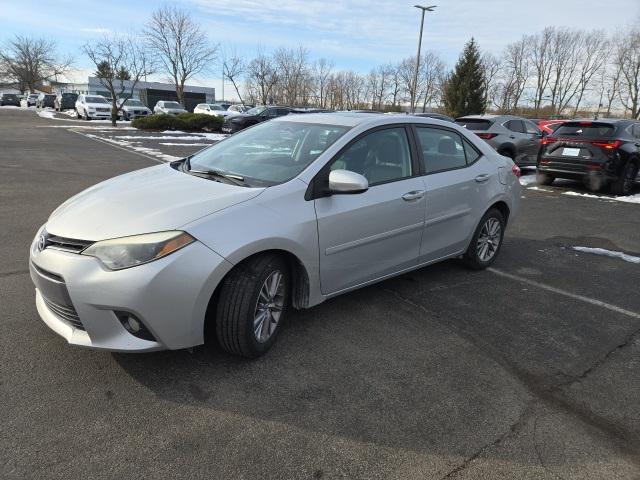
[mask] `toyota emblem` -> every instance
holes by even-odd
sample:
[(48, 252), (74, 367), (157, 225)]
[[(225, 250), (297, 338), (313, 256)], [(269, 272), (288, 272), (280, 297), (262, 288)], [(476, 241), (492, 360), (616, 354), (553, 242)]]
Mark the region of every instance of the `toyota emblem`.
[(40, 235), (39, 240), (38, 238), (37, 248), (39, 252), (43, 251), (45, 249), (46, 245), (46, 239), (44, 235)]

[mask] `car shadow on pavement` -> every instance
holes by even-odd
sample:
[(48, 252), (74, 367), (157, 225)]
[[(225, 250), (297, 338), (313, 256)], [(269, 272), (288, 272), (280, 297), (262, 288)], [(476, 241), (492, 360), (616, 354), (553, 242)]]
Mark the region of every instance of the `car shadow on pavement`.
[[(529, 399), (526, 389), (507, 371), (468, 342), (442, 326), (425, 312), (397, 299), (388, 281), (326, 302), (309, 310), (293, 312), (274, 347), (264, 356), (255, 360), (235, 358), (214, 347), (140, 355), (112, 354), (120, 366), (137, 381), (163, 399), (287, 424), (308, 431), (391, 447), (423, 452), (437, 450), (455, 456), (470, 454), (508, 429), (518, 418)], [(454, 261), (417, 273), (435, 285), (441, 285), (442, 272), (453, 278), (469, 274)], [(402, 276), (394, 282), (412, 283), (414, 278)]]

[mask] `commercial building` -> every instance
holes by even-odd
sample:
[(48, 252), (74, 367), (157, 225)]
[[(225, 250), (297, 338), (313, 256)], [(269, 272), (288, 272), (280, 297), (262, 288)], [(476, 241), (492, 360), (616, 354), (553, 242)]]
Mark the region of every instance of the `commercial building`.
[[(133, 98), (137, 98), (150, 108), (152, 109), (159, 100), (171, 101), (177, 101), (177, 96), (174, 85), (169, 83), (139, 81), (135, 86), (133, 92)], [(87, 83), (57, 83), (55, 90), (63, 92), (72, 92), (82, 94), (86, 94), (101, 95), (110, 98), (110, 94), (97, 77), (88, 77)], [(197, 104), (202, 103), (215, 103), (215, 88), (187, 85), (184, 88), (185, 98), (185, 106), (188, 111), (192, 111)], [(127, 93), (131, 87), (131, 82), (125, 80), (124, 85)]]

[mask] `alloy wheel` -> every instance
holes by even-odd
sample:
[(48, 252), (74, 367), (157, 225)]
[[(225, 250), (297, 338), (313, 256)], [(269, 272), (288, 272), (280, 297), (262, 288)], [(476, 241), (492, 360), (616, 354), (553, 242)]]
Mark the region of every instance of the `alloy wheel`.
[(478, 236), (477, 245), (477, 254), (479, 259), (483, 262), (487, 262), (493, 258), (499, 247), (501, 239), (501, 225), (499, 220), (491, 216), (484, 224)]
[(273, 270), (265, 280), (260, 290), (256, 306), (254, 317), (254, 334), (257, 341), (261, 343), (267, 342), (273, 334), (280, 320), (284, 306), (285, 294), (285, 287), (284, 276), (282, 272), (278, 270)]

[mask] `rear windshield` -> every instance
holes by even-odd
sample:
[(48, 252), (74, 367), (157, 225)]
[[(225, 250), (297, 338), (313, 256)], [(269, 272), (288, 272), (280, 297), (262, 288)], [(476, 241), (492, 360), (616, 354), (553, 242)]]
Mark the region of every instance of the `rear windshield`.
[(15, 99), (18, 97), (14, 94), (3, 94), (3, 97), (11, 99)]
[(489, 120), (475, 119), (456, 119), (455, 123), (470, 130), (476, 130), (474, 131), (484, 130), (488, 130), (492, 124)]
[(614, 125), (598, 122), (569, 122), (563, 124), (555, 131), (555, 135), (560, 136), (567, 136), (592, 139), (598, 139), (611, 137), (615, 130)]

